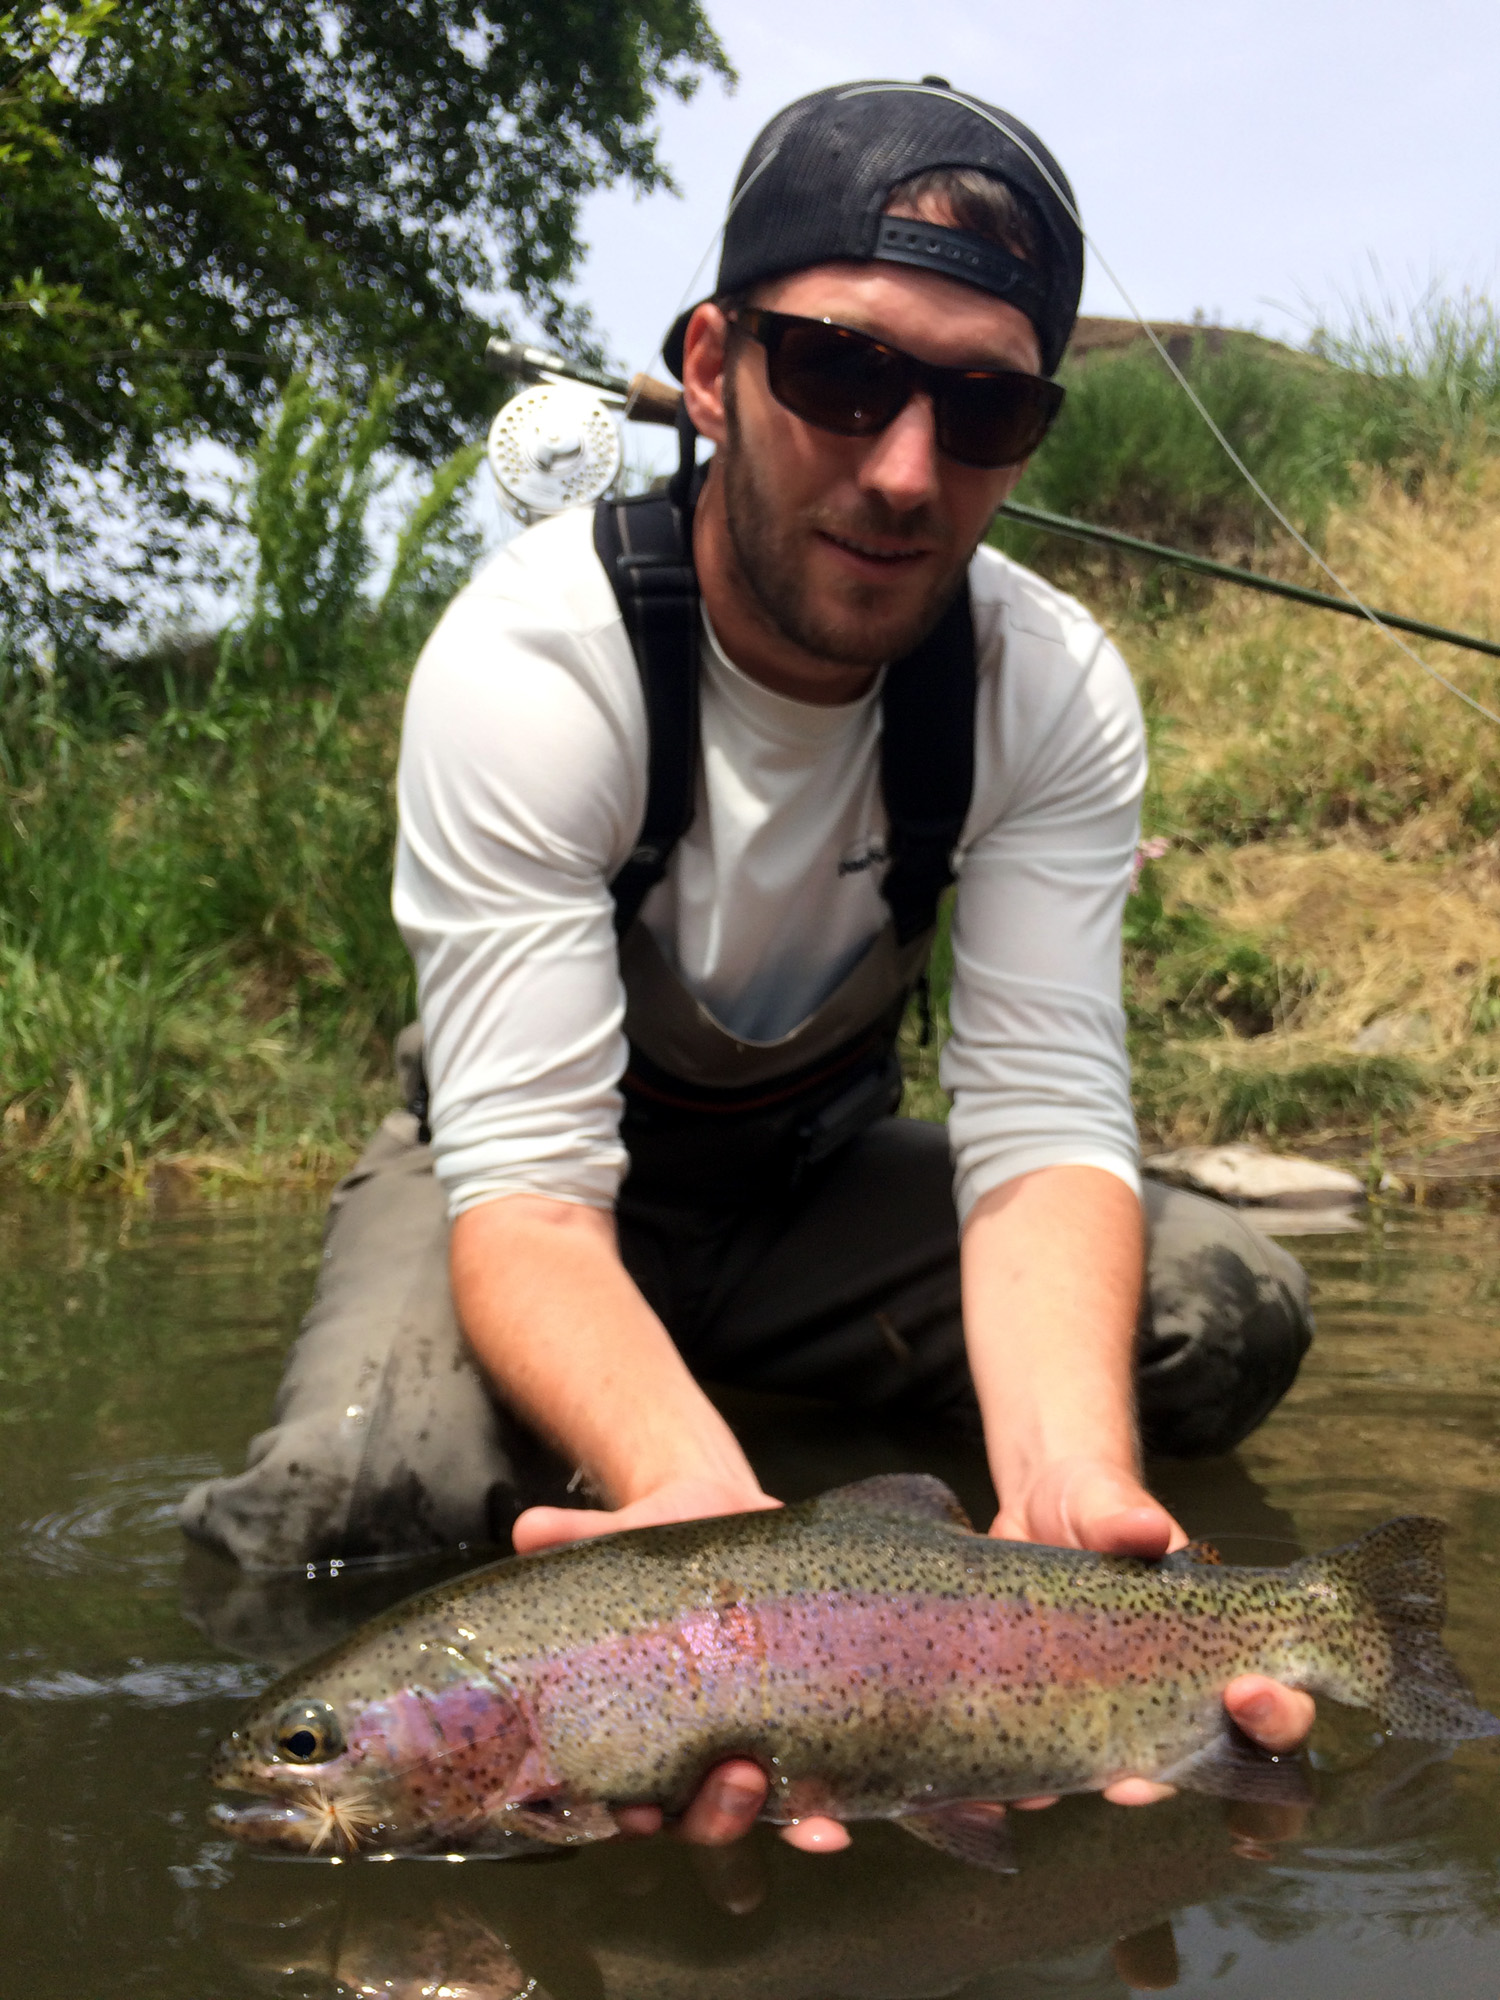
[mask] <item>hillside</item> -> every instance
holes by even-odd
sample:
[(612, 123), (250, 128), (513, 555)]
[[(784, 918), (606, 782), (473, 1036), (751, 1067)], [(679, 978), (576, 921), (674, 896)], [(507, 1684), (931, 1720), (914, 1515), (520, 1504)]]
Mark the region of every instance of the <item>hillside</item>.
[[(1173, 586), (1058, 546), (1050, 566), (1113, 630), (1135, 672), (1151, 726), (1153, 770), (1144, 823), (1151, 858), (1127, 911), (1127, 990), (1142, 1137), (1149, 1148), (1246, 1136), (1438, 1186), (1454, 1175), (1500, 1177), (1500, 727), (1466, 707), (1376, 633), (1356, 622), (1220, 585), (1164, 596)], [(1486, 454), (1410, 490), (1387, 476), (1367, 481), (1359, 497), (1329, 511), (1326, 556), (1370, 601), (1478, 635), (1500, 635), (1500, 460)], [(1500, 713), (1500, 660), (1424, 644), (1429, 663)], [(911, 1046), (922, 1114), (941, 1115), (933, 1054)]]

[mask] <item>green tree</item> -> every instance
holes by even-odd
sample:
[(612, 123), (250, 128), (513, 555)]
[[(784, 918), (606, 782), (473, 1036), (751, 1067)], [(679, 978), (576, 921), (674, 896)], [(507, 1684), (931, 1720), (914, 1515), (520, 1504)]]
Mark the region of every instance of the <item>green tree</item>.
[(27, 587), (26, 549), (66, 535), (78, 512), (69, 477), (109, 469), (171, 518), (192, 512), (164, 449), (205, 435), (247, 449), (271, 395), (311, 363), (361, 396), (398, 366), (403, 387), (392, 421), (396, 448), (430, 462), (452, 451), (494, 401), (479, 364), (495, 294), (507, 291), (564, 343), (587, 344), (587, 317), (568, 301), (580, 199), (621, 176), (643, 190), (666, 182), (651, 121), (660, 95), (689, 96), (705, 72), (731, 73), (697, 0), (376, 0), (93, 0), (75, 7), (20, 3), (0, 13), (0, 424), (0, 544), (8, 545), (11, 599)]

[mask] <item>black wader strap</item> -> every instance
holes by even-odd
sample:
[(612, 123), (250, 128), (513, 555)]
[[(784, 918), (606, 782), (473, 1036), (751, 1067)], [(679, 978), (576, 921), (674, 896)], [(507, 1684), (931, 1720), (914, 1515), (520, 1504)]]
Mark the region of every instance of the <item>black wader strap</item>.
[(639, 669), (645, 705), (649, 749), (646, 810), (636, 847), (611, 884), (617, 934), (624, 935), (649, 892), (664, 875), (672, 852), (692, 821), (695, 805), (699, 719), (699, 597), (691, 550), (691, 510), (679, 508), (668, 495), (649, 495), (622, 501), (602, 500), (595, 509), (594, 544), (614, 588)]
[(881, 776), (889, 827), (890, 859), (881, 890), (892, 913), (898, 944), (904, 945), (934, 924), (940, 894), (954, 879), (951, 859), (967, 817), (973, 789), (976, 691), (975, 647), (969, 594), (966, 586), (927, 638), (888, 670), (882, 692)]
[[(599, 502), (595, 512), (594, 543), (619, 602), (641, 677), (649, 743), (646, 811), (636, 847), (611, 884), (617, 934), (624, 936), (694, 816), (698, 758), (700, 603), (692, 556), (692, 507), (701, 480), (695, 476), (692, 432), (683, 425), (682, 463), (665, 494)], [(966, 587), (924, 641), (887, 671), (882, 692), (882, 787), (889, 825), (890, 860), (881, 888), (902, 946), (932, 926), (940, 896), (953, 879), (951, 859), (968, 813), (973, 787), (976, 678), (972, 616)]]

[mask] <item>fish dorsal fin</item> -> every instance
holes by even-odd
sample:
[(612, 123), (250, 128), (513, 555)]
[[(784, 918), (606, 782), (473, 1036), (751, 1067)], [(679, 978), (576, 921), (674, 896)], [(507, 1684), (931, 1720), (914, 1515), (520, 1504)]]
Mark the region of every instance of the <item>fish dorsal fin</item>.
[(896, 1473), (879, 1475), (824, 1493), (814, 1502), (814, 1511), (819, 1516), (856, 1512), (940, 1522), (973, 1532), (973, 1525), (958, 1498), (944, 1482), (927, 1474)]
[(904, 1830), (953, 1859), (1000, 1873), (1017, 1873), (1013, 1839), (1004, 1806), (999, 1803), (958, 1803), (900, 1817), (895, 1823)]
[(1180, 1549), (1160, 1559), (1160, 1567), (1170, 1569), (1193, 1570), (1201, 1566), (1223, 1566), (1223, 1557), (1215, 1546), (1205, 1541), (1191, 1541)]

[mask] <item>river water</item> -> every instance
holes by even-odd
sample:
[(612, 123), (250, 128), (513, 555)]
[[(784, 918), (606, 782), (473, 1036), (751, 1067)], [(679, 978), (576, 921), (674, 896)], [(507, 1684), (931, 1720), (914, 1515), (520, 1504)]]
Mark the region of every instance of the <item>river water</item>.
[[(1131, 1812), (1089, 1798), (1016, 1818), (1019, 1873), (995, 1877), (944, 1858), (892, 1828), (861, 1829), (846, 1855), (804, 1858), (761, 1829), (737, 1850), (705, 1856), (664, 1839), (540, 1863), (283, 1864), (239, 1854), (209, 1833), (204, 1768), (212, 1744), (271, 1671), (427, 1577), (345, 1574), (256, 1588), (179, 1539), (174, 1502), (203, 1473), (236, 1465), (266, 1410), (317, 1265), (321, 1215), (310, 1201), (150, 1209), (10, 1196), (0, 1209), (0, 1992), (7, 2000), (372, 1995), (470, 2000), (890, 2000), (945, 1995), (987, 2000), (1165, 1990), (1237, 2000), (1495, 2000), (1500, 1991), (1500, 1748), (1383, 1744), (1366, 1718), (1326, 1711), (1315, 1737), (1319, 1805), (1301, 1826), (1194, 1796)], [(1437, 1512), (1450, 1522), (1451, 1643), (1485, 1703), (1500, 1708), (1500, 1223), (1485, 1214), (1390, 1212), (1347, 1234), (1297, 1242), (1315, 1277), (1320, 1335), (1294, 1395), (1237, 1459), (1153, 1472), (1163, 1496), (1233, 1561), (1280, 1561), (1404, 1511)], [(945, 1439), (854, 1432), (813, 1411), (762, 1404), (736, 1408), (768, 1485), (789, 1498), (898, 1464), (940, 1472), (982, 1510), (983, 1466)]]

